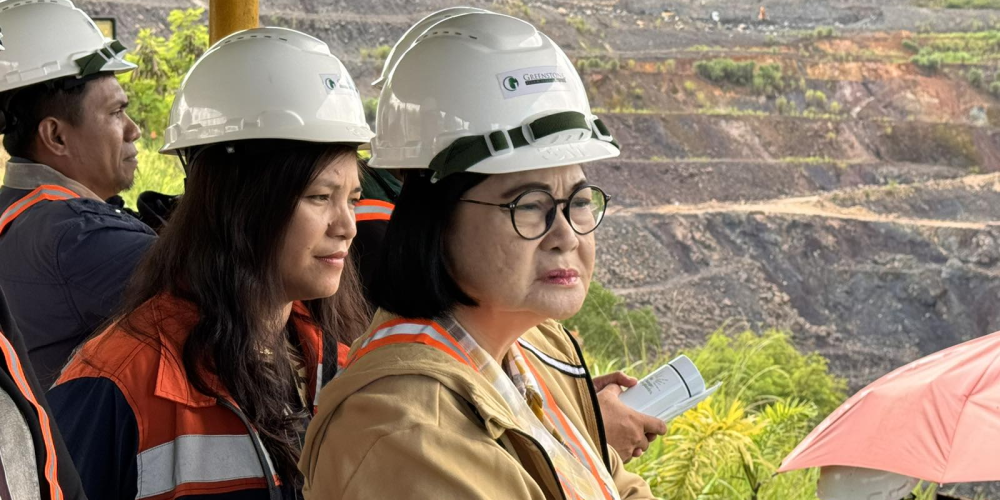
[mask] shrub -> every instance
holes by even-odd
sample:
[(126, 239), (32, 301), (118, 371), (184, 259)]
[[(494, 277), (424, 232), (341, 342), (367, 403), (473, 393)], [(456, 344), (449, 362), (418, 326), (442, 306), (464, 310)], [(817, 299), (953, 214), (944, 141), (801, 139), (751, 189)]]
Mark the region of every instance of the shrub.
[(755, 91), (763, 94), (772, 95), (784, 89), (784, 84), (781, 65), (775, 63), (760, 66), (753, 78), (753, 87)]
[(739, 63), (730, 59), (715, 59), (707, 61), (700, 61), (695, 64), (694, 68), (697, 73), (702, 77), (717, 84), (728, 83), (741, 86), (745, 86), (752, 83), (756, 65), (754, 61), (743, 62)]
[(817, 39), (823, 39), (832, 38), (836, 35), (836, 31), (831, 27), (817, 27), (812, 33), (812, 38)]
[(841, 113), (842, 111), (842, 105), (838, 102), (833, 100), (830, 104), (828, 109), (831, 114), (835, 114), (836, 115)]
[(367, 98), (363, 100), (363, 107), (366, 119), (369, 124), (374, 124), (376, 117), (377, 109), (379, 100), (376, 96), (375, 98)]
[(786, 97), (782, 96), (776, 100), (776, 104), (777, 112), (782, 115), (793, 115), (797, 114), (797, 106), (795, 102), (789, 101)]
[(911, 62), (922, 70), (929, 73), (934, 73), (938, 71), (942, 65), (943, 57), (940, 53), (931, 51), (927, 49), (921, 49), (921, 52), (912, 58), (911, 57)]
[(908, 39), (902, 41), (902, 45), (904, 49), (914, 54), (919, 53), (921, 49), (920, 45), (913, 41)]
[(644, 361), (656, 358), (660, 355), (659, 343), (661, 330), (658, 321), (650, 308), (634, 309), (627, 307), (625, 301), (595, 281), (592, 283), (582, 308), (575, 316), (564, 322), (565, 326), (572, 331), (578, 332), (584, 347), (589, 354), (601, 360), (619, 362), (623, 366), (628, 366), (637, 361)]
[(360, 49), (361, 57), (366, 60), (371, 60), (383, 62), (387, 59), (393, 47), (386, 45), (381, 45), (374, 48), (364, 48)]
[(826, 109), (827, 101), (827, 96), (822, 91), (814, 90), (810, 90), (805, 93), (806, 105), (817, 109)]
[(990, 84), (989, 88), (989, 92), (994, 96), (998, 98), (1000, 98), (1000, 81), (995, 81)]
[(982, 85), (984, 78), (982, 71), (977, 68), (974, 68), (969, 70), (967, 74), (967, 78), (969, 82), (973, 87), (980, 88)]
[(583, 17), (577, 16), (569, 16), (567, 19), (568, 24), (574, 28), (578, 33), (585, 35), (590, 34), (594, 31)]

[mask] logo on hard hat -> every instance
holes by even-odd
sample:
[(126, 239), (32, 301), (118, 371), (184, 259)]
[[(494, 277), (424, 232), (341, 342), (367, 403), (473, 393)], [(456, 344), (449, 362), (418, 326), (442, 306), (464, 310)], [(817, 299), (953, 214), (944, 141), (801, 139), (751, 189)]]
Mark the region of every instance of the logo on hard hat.
[(515, 77), (511, 76), (505, 79), (503, 83), (504, 88), (509, 91), (513, 92), (517, 90), (520, 84), (519, 80)]
[(325, 84), (328, 90), (336, 90), (337, 88), (337, 82), (334, 78), (327, 77), (324, 81)]

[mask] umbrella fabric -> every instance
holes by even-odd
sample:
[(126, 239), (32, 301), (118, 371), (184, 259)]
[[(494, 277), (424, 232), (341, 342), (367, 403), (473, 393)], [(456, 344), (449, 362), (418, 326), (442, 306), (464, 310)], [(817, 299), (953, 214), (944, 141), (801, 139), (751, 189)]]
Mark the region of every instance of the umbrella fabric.
[(884, 376), (853, 396), (810, 433), (783, 462), (779, 472), (814, 467), (837, 465), (883, 470), (939, 483), (1000, 481), (1000, 331), (959, 345), (917, 360)]

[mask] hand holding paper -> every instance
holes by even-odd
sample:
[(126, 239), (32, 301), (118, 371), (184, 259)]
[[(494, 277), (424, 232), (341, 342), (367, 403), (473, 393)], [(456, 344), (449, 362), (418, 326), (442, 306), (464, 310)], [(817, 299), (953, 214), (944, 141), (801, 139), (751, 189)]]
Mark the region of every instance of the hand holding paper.
[(622, 402), (638, 411), (658, 418), (667, 422), (695, 406), (717, 390), (721, 384), (706, 389), (704, 380), (698, 369), (687, 356), (681, 355), (644, 378), (636, 385), (623, 393), (620, 397)]

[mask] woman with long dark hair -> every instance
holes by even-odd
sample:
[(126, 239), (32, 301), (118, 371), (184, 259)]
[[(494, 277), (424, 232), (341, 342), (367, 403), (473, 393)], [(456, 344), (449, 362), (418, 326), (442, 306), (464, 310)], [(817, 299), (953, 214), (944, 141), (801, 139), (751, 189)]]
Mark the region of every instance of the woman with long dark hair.
[(174, 102), (165, 151), (179, 154), (187, 171), (186, 190), (167, 227), (132, 279), (121, 318), (81, 348), (48, 396), (90, 498), (110, 499), (237, 498), (298, 498), (302, 479), (295, 466), (320, 387), (332, 377), (346, 345), (364, 330), (368, 321), (354, 267), (346, 257), (355, 232), (354, 207), (361, 193), (356, 148), (371, 139), (358, 92), (345, 68), (321, 41), (290, 29), (262, 28), (236, 33), (216, 43), (190, 70)]

